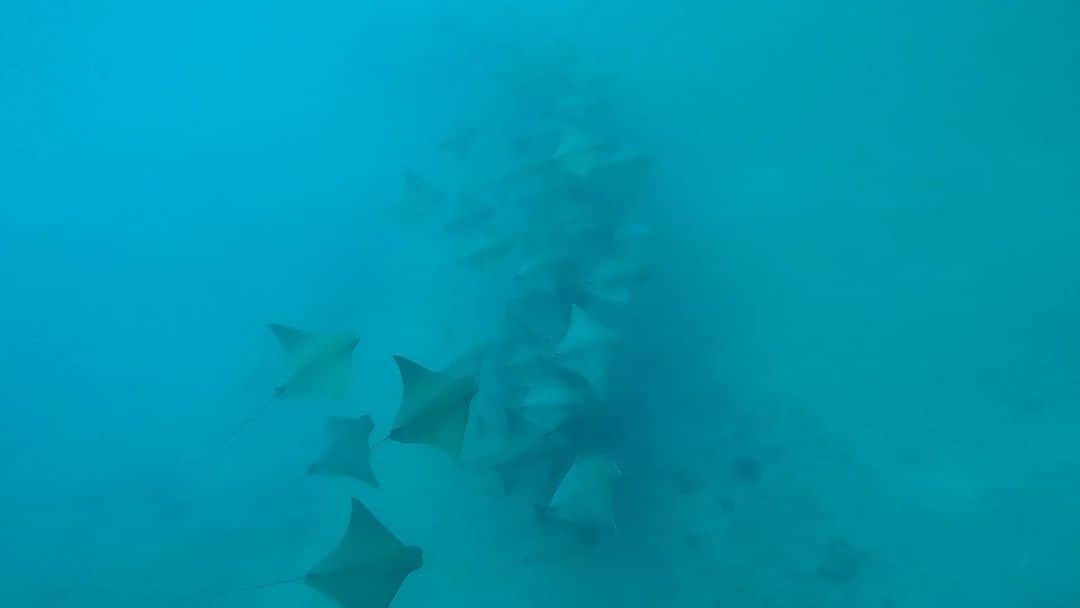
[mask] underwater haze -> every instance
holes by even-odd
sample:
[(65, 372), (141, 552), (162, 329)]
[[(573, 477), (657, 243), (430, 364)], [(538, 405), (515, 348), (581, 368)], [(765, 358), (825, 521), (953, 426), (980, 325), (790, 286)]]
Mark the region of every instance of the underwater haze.
[(942, 606), (1073, 608), (1080, 605), (1080, 253), (1080, 6), (1063, 0), (628, 2), (260, 2), (6, 1), (0, 4), (0, 313), (7, 332), (0, 346), (0, 482), (0, 606), (39, 608), (126, 606), (414, 608), (619, 607), (927, 608)]

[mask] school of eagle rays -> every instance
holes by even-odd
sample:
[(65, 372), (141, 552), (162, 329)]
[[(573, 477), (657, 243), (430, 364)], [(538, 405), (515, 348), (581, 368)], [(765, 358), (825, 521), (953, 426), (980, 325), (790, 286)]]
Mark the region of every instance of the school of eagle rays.
[[(402, 353), (390, 353), (401, 375), (401, 400), (389, 430), (377, 433), (371, 415), (326, 419), (323, 451), (308, 465), (307, 474), (345, 477), (378, 489), (380, 479), (370, 456), (385, 440), (435, 451), (460, 464), (470, 425), (480, 428), (489, 448), (479, 465), (497, 474), (505, 492), (526, 492), (535, 505), (537, 524), (561, 531), (583, 552), (619, 532), (614, 515), (615, 485), (623, 474), (615, 456), (580, 439), (619, 413), (608, 400), (612, 390), (611, 367), (626, 327), (620, 316), (650, 275), (651, 225), (647, 222), (649, 157), (617, 126), (605, 81), (590, 75), (561, 74), (556, 79), (518, 70), (502, 82), (518, 104), (513, 117), (519, 127), (508, 135), (465, 128), (436, 144), (449, 163), (466, 160), (480, 137), (505, 137), (517, 168), (486, 180), (482, 186), (455, 192), (436, 184), (412, 168), (402, 168), (401, 195), (385, 208), (391, 218), (431, 220), (456, 243), (458, 264), (469, 272), (484, 273), (510, 294), (497, 333), (464, 351), (451, 365), (440, 369)], [(304, 576), (247, 588), (302, 583), (345, 608), (386, 608), (410, 574), (423, 566), (423, 549), (402, 543), (361, 500), (351, 499), (351, 517), (338, 545)], [(345, 328), (330, 329), (267, 323), (285, 353), (286, 374), (273, 393), (275, 400), (349, 399), (355, 350), (364, 348), (364, 338)], [(479, 393), (492, 405), (481, 416), (472, 405)]]

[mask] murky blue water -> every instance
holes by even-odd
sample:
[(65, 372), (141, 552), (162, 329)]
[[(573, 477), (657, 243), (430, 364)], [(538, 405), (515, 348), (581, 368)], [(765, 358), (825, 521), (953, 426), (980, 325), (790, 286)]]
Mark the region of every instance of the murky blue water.
[[(339, 542), (356, 497), (400, 540), (424, 549), (424, 566), (406, 577), (391, 606), (473, 606), (1073, 607), (1080, 604), (1080, 475), (1078, 212), (1077, 10), (1067, 2), (703, 3), (326, 3), (315, 6), (242, 3), (16, 2), (0, 5), (0, 353), (2, 600), (4, 606), (332, 606), (307, 585), (247, 587), (302, 576)], [(460, 459), (428, 446), (379, 441), (392, 429), (403, 389), (393, 354), (440, 370), (474, 347), (487, 354), (474, 402)], [(356, 333), (348, 398), (272, 399), (288, 368), (267, 323)], [(506, 474), (487, 459), (527, 442), (513, 413), (536, 380), (512, 364), (539, 352), (571, 372), (584, 404), (526, 465)], [(561, 525), (553, 496), (571, 462), (590, 455), (618, 462), (609, 529), (583, 534)], [(326, 418), (368, 415), (374, 419), (372, 463), (381, 487), (304, 473), (325, 445)], [(602, 375), (562, 352), (575, 306), (612, 332)], [(464, 193), (495, 208), (493, 228), (472, 239), (445, 229)], [(434, 207), (401, 208), (404, 170), (441, 195)], [(639, 264), (649, 275), (598, 286), (611, 260)], [(540, 260), (555, 288), (523, 287), (527, 266)], [(628, 254), (623, 238), (642, 233), (648, 243)], [(263, 412), (227, 442), (222, 438), (256, 411)], [(629, 149), (649, 163), (625, 163)]]

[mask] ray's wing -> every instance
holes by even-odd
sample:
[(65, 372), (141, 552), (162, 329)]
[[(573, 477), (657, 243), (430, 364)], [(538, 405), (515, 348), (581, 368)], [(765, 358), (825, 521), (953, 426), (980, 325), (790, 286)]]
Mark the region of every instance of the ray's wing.
[(351, 389), (352, 354), (360, 339), (349, 333), (325, 334), (302, 331), (276, 324), (269, 324), (285, 350), (289, 370), (286, 380), (276, 391), (278, 398), (299, 397), (309, 397), (341, 400), (347, 397)]
[(398, 355), (394, 355), (394, 359), (399, 369), (402, 382), (402, 397), (399, 409), (395, 417), (394, 426), (398, 427), (406, 425), (426, 413), (441, 380), (442, 374), (432, 371), (405, 357)]
[(357, 419), (333, 417), (328, 420), (326, 425), (327, 447), (323, 455), (309, 467), (309, 473), (316, 474), (344, 475), (367, 483), (376, 487), (380, 486), (370, 464), (370, 435), (374, 425), (369, 415)]
[(340, 542), (303, 580), (306, 584), (346, 608), (387, 608), (407, 576), (422, 565), (421, 551), (414, 547), (407, 547), (382, 525), (362, 503), (354, 499), (349, 525)]
[(309, 341), (311, 333), (281, 324), (275, 323), (268, 323), (267, 326), (274, 334), (287, 352), (293, 351)]
[(566, 474), (551, 500), (548, 510), (551, 515), (567, 523), (584, 528), (614, 530), (614, 521), (612, 507), (613, 478), (607, 471), (608, 462), (596, 459), (588, 458), (578, 460)]
[(315, 342), (315, 334), (282, 324), (268, 323), (267, 326), (277, 338), (283, 349), (289, 369), (292, 373), (303, 364), (303, 360), (307, 357)]
[(456, 460), (462, 449), (469, 416), (468, 401), (459, 406), (449, 407), (429, 411), (413, 419), (408, 423), (395, 429), (391, 435), (393, 440), (403, 443), (421, 444), (433, 446), (445, 452)]
[(476, 392), (475, 382), (470, 378), (458, 378), (430, 370), (404, 357), (394, 355), (402, 380), (402, 401), (394, 422), (394, 428), (390, 435), (391, 439), (399, 442), (431, 445), (443, 450), (455, 458), (460, 454), (468, 419), (470, 403)]

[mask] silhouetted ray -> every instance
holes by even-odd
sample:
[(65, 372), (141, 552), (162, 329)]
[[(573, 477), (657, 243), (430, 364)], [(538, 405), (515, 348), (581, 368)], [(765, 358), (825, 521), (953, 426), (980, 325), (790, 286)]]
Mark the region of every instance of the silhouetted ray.
[(352, 354), (360, 339), (350, 332), (323, 333), (313, 333), (270, 322), (267, 326), (277, 337), (285, 352), (288, 370), (285, 381), (275, 389), (274, 393), (277, 398), (296, 398), (305, 397), (342, 399), (347, 398), (351, 382)]
[(402, 443), (423, 444), (437, 447), (456, 459), (460, 454), (468, 421), (470, 404), (478, 389), (473, 377), (458, 377), (430, 370), (404, 357), (395, 355), (394, 359), (398, 366), (402, 380), (402, 399), (388, 439)]
[(353, 499), (349, 525), (339, 544), (303, 578), (304, 583), (345, 608), (388, 608), (408, 575), (422, 566), (423, 554), (420, 548), (405, 545), (380, 523), (362, 503)]
[(578, 458), (562, 480), (543, 513), (546, 517), (585, 531), (615, 531), (613, 512), (614, 483), (623, 474), (616, 463), (610, 458), (599, 456), (589, 456)]
[(374, 426), (371, 417), (366, 415), (360, 418), (349, 418), (333, 417), (328, 420), (326, 426), (327, 446), (322, 456), (308, 467), (308, 472), (312, 474), (339, 475), (350, 477), (377, 487), (379, 484), (371, 467), (370, 456), (370, 436)]
[[(343, 399), (348, 396), (351, 383), (352, 354), (360, 339), (348, 332), (314, 333), (275, 323), (268, 323), (267, 327), (273, 332), (282, 346), (286, 359), (287, 371), (285, 381), (273, 390), (275, 399), (310, 398)], [(272, 403), (267, 401), (246, 418), (226, 432), (221, 445), (227, 444), (262, 415)]]
[(349, 525), (337, 546), (304, 576), (289, 578), (206, 595), (202, 599), (282, 586), (301, 582), (344, 608), (388, 608), (407, 576), (424, 565), (421, 548), (405, 545), (386, 529), (360, 501), (352, 499)]
[(566, 126), (562, 130), (559, 140), (553, 152), (548, 157), (512, 172), (501, 179), (497, 185), (503, 187), (541, 176), (551, 176), (561, 171), (564, 175), (568, 174), (576, 178), (586, 178), (602, 163), (604, 154), (608, 152), (610, 145), (598, 141), (591, 136), (572, 126)]

